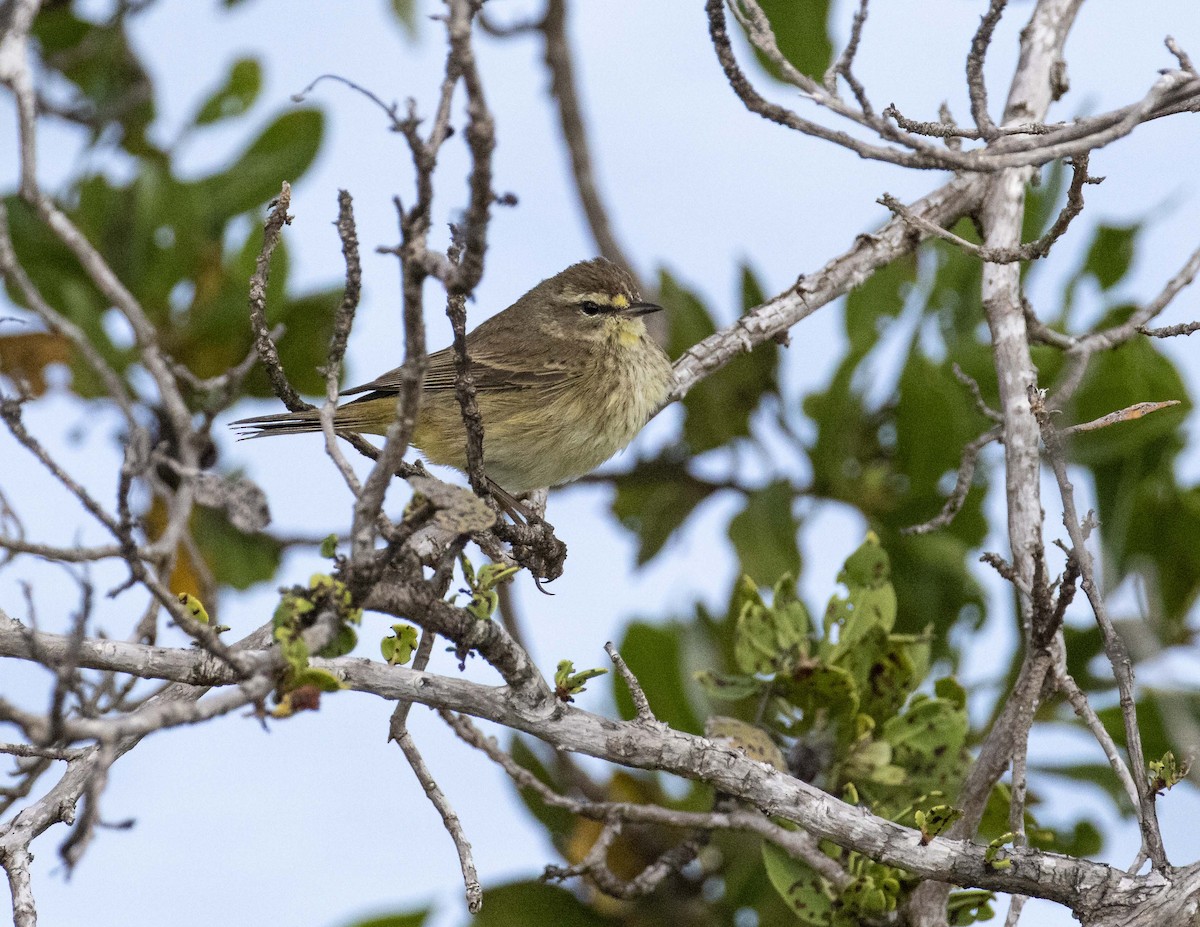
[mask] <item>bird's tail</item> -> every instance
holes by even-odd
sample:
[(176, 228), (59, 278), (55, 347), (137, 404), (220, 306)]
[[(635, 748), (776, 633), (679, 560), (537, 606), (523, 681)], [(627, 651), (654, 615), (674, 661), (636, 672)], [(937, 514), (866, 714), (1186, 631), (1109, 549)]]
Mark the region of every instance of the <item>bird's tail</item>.
[[(395, 415), (396, 403), (396, 394), (376, 391), (337, 408), (334, 413), (333, 423), (336, 433), (385, 434)], [(278, 435), (311, 433), (322, 431), (318, 411), (313, 409), (297, 412), (281, 413), (248, 418), (233, 422), (230, 426), (237, 430), (239, 439), (247, 439)]]
[(243, 440), (278, 435), (311, 433), (321, 431), (321, 426), (317, 410), (273, 414), (248, 418), (232, 422), (231, 426), (237, 431), (239, 440)]

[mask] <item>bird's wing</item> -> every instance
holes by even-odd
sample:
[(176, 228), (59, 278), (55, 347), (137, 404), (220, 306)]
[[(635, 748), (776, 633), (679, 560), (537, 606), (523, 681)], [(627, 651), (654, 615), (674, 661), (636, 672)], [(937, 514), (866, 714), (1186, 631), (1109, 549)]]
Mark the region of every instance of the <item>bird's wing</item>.
[[(554, 386), (566, 381), (571, 375), (566, 366), (558, 361), (545, 361), (532, 368), (528, 368), (530, 357), (502, 358), (492, 355), (485, 350), (474, 350), (471, 354), (471, 369), (477, 389), (490, 391)], [(423, 389), (433, 391), (454, 389), (456, 380), (455, 357), (452, 347), (428, 355), (428, 364)], [(395, 393), (401, 388), (401, 368), (396, 368), (365, 384), (342, 390), (341, 395), (352, 395), (360, 393)]]

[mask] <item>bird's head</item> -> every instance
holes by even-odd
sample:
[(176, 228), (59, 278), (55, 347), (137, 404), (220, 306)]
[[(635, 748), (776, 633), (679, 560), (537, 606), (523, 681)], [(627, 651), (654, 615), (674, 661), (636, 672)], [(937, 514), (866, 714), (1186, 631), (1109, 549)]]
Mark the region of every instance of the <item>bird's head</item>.
[(661, 306), (641, 300), (635, 281), (629, 273), (617, 265), (602, 257), (572, 265), (534, 288), (527, 296), (538, 317), (539, 327), (556, 337), (570, 338), (577, 343), (615, 342), (619, 345), (629, 346), (639, 341), (646, 331), (641, 316), (661, 310)]

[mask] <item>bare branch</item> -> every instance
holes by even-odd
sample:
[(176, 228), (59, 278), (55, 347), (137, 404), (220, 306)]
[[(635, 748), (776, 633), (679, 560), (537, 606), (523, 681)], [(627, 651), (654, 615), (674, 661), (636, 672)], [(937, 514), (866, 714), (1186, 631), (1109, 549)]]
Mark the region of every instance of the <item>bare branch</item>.
[[(847, 292), (879, 268), (916, 249), (921, 240), (901, 218), (893, 218), (873, 233), (859, 236), (849, 250), (834, 258), (813, 274), (802, 276), (793, 288), (752, 309), (730, 326), (692, 346), (675, 361), (676, 384), (668, 401), (682, 398), (699, 381), (724, 366), (735, 357), (773, 338)], [(982, 187), (972, 180), (957, 179), (910, 205), (908, 210), (936, 226), (950, 225), (977, 207)]]
[(1181, 69), (1193, 75), (1197, 75), (1197, 71), (1190, 58), (1186, 52), (1181, 48), (1173, 37), (1167, 36), (1164, 43), (1167, 48), (1176, 58)]
[(627, 686), (636, 711), (636, 715), (639, 722), (656, 724), (660, 723), (652, 711), (645, 693), (635, 675), (616, 649), (612, 642), (607, 642), (604, 648)]
[(861, 0), (853, 19), (849, 38), (845, 47), (837, 60), (826, 73), (824, 80), (825, 87), (831, 93), (836, 93), (836, 79), (839, 75), (844, 79), (854, 95), (864, 116), (874, 119), (874, 112), (863, 86), (853, 73), (853, 63), (857, 53), (868, 12), (869, 0)]
[(1070, 426), (1059, 431), (1059, 435), (1066, 435), (1097, 430), (1119, 423), (1136, 420), (1160, 410), (1180, 405), (1180, 400), (1169, 400), (1158, 402), (1141, 402), (1111, 413), (1091, 421)]
[(482, 910), (483, 892), (474, 863), (471, 846), (464, 832), (460, 819), (424, 761), (405, 723), (392, 725), (391, 736), (397, 743), (430, 801), (441, 816), (444, 827), (452, 839), (458, 855), (464, 883), (468, 910), (472, 915)]
[(1066, 231), (1070, 223), (1084, 208), (1082, 189), (1084, 184), (1099, 183), (1101, 179), (1089, 177), (1087, 173), (1087, 156), (1081, 156), (1072, 163), (1073, 175), (1066, 202), (1055, 222), (1046, 234), (1031, 242), (1012, 247), (992, 248), (983, 247), (970, 242), (913, 214), (902, 204), (886, 193), (877, 201), (921, 231), (947, 241), (985, 262), (999, 264), (1013, 263), (1039, 259), (1047, 256), (1055, 243)]
[(124, 383), (78, 326), (55, 309), (47, 302), (19, 263), (12, 242), (6, 205), (0, 201), (0, 274), (21, 296), (30, 309), (51, 331), (64, 336), (104, 384), (106, 392), (123, 412), (128, 427), (135, 429), (140, 428), (133, 413), (133, 402)]
[(966, 64), (966, 74), (972, 114), (981, 138), (991, 138), (994, 125), (988, 112), (987, 103), (987, 93), (983, 70), (987, 51), (990, 46), (993, 35), (1007, 4), (1007, 0), (991, 0), (987, 13), (982, 18), (979, 26), (973, 37)]
[(1190, 322), (1159, 328), (1147, 328), (1143, 327), (1139, 328), (1140, 332), (1150, 337), (1160, 338), (1164, 338), (1189, 335), (1200, 329), (1200, 322)]
[(922, 535), (949, 525), (961, 509), (969, 492), (973, 479), (978, 457), (983, 448), (994, 441), (999, 440), (1002, 434), (1002, 428), (997, 426), (964, 446), (954, 489), (946, 501), (940, 513), (929, 521), (901, 529), (901, 534), (912, 535)]
[(1029, 394), (1030, 408), (1037, 421), (1051, 466), (1058, 482), (1063, 505), (1063, 517), (1080, 570), (1082, 587), (1091, 604), (1118, 687), (1126, 737), (1126, 746), (1137, 789), (1139, 817), (1144, 850), (1155, 867), (1162, 868), (1168, 865), (1159, 828), (1154, 802), (1155, 796), (1147, 781), (1147, 767), (1143, 753), (1137, 716), (1132, 663), (1107, 611), (1107, 606), (1095, 580), (1092, 558), (1087, 548), (1083, 526), (1076, 512), (1073, 487), (1068, 476), (1061, 438), (1054, 426), (1042, 391), (1030, 386)]
[(1054, 671), (1056, 683), (1059, 689), (1066, 697), (1076, 714), (1086, 725), (1096, 739), (1123, 788), (1132, 808), (1139, 808), (1140, 802), (1137, 787), (1111, 736), (1087, 699), (1086, 695), (1066, 670), (1065, 653), (1060, 647)]
[(287, 378), (266, 321), (266, 291), (271, 257), (281, 238), (283, 225), (290, 223), (292, 218), (288, 213), (291, 194), (290, 183), (283, 181), (279, 195), (273, 204), (264, 228), (263, 243), (256, 261), (256, 269), (250, 280), (249, 303), (249, 314), (254, 336), (255, 347), (276, 395), (290, 411), (311, 410), (312, 406), (301, 399)]

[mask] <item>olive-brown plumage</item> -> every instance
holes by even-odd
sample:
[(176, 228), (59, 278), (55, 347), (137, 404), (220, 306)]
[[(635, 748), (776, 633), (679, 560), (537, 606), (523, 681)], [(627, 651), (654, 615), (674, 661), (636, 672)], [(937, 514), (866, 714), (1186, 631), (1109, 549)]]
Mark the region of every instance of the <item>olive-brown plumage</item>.
[[(509, 307), (468, 333), (467, 343), (484, 430), (484, 473), (512, 495), (560, 484), (586, 474), (627, 445), (666, 399), (673, 381), (672, 367), (664, 351), (649, 337), (641, 316), (661, 307), (640, 301), (633, 278), (612, 262), (599, 258), (576, 264), (538, 284)], [(454, 350), (448, 348), (430, 355), (412, 442), (429, 461), (465, 470), (465, 430), (455, 392)], [(384, 434), (394, 418), (400, 383), (400, 367), (365, 384), (343, 391), (343, 395), (365, 394), (335, 410), (334, 427), (338, 432)], [(320, 431), (316, 411), (254, 417), (233, 423), (250, 438)]]

